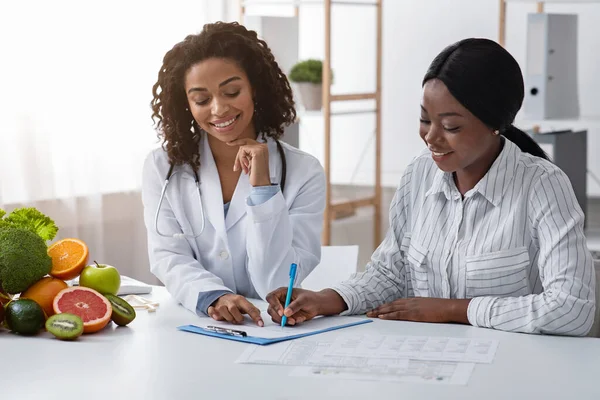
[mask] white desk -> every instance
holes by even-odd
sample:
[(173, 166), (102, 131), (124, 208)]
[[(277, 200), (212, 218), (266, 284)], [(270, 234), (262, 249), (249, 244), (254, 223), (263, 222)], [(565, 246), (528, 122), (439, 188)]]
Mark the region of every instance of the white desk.
[(491, 338), (501, 341), (493, 365), (478, 364), (467, 386), (390, 383), (290, 377), (291, 367), (234, 364), (248, 344), (177, 331), (176, 326), (193, 323), (200, 318), (176, 305), (163, 288), (155, 288), (153, 298), (161, 302), (155, 314), (139, 311), (137, 319), (127, 328), (109, 328), (96, 334), (85, 335), (75, 342), (64, 342), (54, 339), (47, 333), (34, 337), (20, 337), (5, 330), (0, 331), (0, 394), (3, 399), (180, 399), (260, 400), (281, 399), (323, 399), (336, 398), (369, 400), (376, 399), (475, 399), (479, 400), (506, 399), (600, 399), (600, 339), (552, 337), (508, 333), (459, 325), (422, 324), (377, 320), (373, 323), (323, 334), (331, 337), (350, 332), (410, 335)]

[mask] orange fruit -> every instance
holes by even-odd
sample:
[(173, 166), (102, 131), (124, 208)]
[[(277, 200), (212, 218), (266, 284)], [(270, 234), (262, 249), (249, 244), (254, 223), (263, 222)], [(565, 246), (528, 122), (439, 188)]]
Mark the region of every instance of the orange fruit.
[(70, 313), (79, 316), (83, 322), (83, 333), (89, 333), (96, 332), (104, 328), (111, 320), (112, 309), (111, 302), (98, 292), (89, 288), (77, 286), (61, 290), (54, 299), (53, 304), (53, 309), (56, 314), (65, 313)]
[(19, 296), (22, 298), (27, 298), (33, 300), (42, 307), (47, 317), (54, 315), (53, 305), (53, 301), (56, 295), (62, 290), (68, 287), (68, 286), (63, 280), (51, 277), (45, 277), (35, 283)]
[(52, 259), (52, 268), (49, 274), (54, 277), (65, 280), (73, 279), (79, 275), (88, 262), (89, 252), (88, 246), (82, 240), (70, 238), (60, 240), (48, 247), (48, 254)]

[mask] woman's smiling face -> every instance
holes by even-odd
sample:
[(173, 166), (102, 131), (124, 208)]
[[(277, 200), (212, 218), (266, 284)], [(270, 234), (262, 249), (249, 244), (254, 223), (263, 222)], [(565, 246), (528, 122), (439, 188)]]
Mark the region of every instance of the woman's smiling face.
[(493, 134), (492, 129), (488, 127), (454, 98), (443, 82), (437, 79), (433, 79), (425, 83), (422, 94), (420, 128), (420, 135), (432, 153), (432, 158), (443, 172), (466, 172), (479, 175), (485, 172), (497, 155), (498, 143), (499, 138)]
[(252, 88), (245, 72), (232, 60), (216, 58), (210, 58), (193, 65), (185, 74), (185, 88), (189, 109), (200, 128), (220, 141), (227, 142), (241, 138), (257, 138), (253, 122), (254, 108)]

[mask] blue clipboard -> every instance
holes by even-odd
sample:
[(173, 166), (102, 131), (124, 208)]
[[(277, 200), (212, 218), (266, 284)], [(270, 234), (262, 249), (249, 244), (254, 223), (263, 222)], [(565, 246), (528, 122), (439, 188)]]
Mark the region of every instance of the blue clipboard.
[(193, 325), (186, 325), (177, 327), (179, 330), (218, 338), (260, 345), (267, 345), (281, 342), (300, 338), (314, 335), (326, 332), (364, 324), (372, 322), (370, 318), (361, 320), (324, 329), (313, 331), (309, 333), (295, 334), (277, 338), (265, 338), (253, 336), (236, 336), (228, 334), (219, 333)]

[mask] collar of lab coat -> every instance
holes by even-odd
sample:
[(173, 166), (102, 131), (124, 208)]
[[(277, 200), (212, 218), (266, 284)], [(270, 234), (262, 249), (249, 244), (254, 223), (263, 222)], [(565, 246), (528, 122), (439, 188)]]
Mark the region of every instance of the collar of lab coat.
[[(249, 176), (242, 172), (236, 186), (229, 208), (226, 219), (224, 213), (222, 191), (217, 168), (206, 134), (202, 134), (200, 157), (200, 172), (202, 199), (204, 203), (206, 217), (210, 222), (219, 236), (225, 241), (226, 231), (235, 225), (246, 213), (246, 199), (250, 194), (252, 187), (249, 182)], [(270, 138), (265, 139), (259, 138), (259, 142), (267, 142), (269, 154), (269, 167), (271, 182), (279, 182), (279, 155), (275, 141)]]

